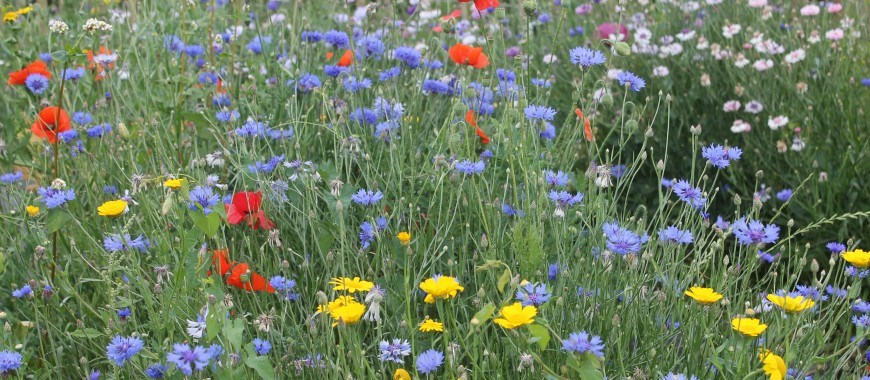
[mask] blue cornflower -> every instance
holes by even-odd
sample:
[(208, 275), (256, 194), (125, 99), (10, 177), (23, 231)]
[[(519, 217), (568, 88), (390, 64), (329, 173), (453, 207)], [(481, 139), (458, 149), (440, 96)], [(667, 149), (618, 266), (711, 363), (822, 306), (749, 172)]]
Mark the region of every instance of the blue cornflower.
[(187, 376), (192, 375), (193, 371), (201, 371), (209, 364), (209, 357), (204, 347), (198, 346), (192, 347), (187, 344), (173, 344), (173, 351), (167, 355), (167, 362), (174, 364), (181, 373)]
[(68, 202), (76, 199), (75, 192), (71, 189), (58, 189), (51, 187), (40, 187), (37, 191), (41, 197), (47, 208), (51, 209), (65, 205)]
[(92, 369), (89, 375), (88, 380), (99, 380), (101, 375), (101, 372), (98, 370), (94, 369), (93, 371)]
[(258, 161), (248, 167), (251, 173), (270, 173), (274, 171), (285, 159), (285, 155), (280, 155), (271, 158), (266, 162)]
[(219, 358), (224, 352), (224, 351), (223, 347), (218, 344), (213, 344), (206, 349), (206, 353), (210, 361), (214, 361), (219, 359)]
[(36, 95), (40, 95), (47, 90), (49, 86), (49, 82), (48, 78), (41, 74), (35, 73), (27, 76), (25, 82), (27, 89), (32, 93)]
[(367, 89), (371, 88), (372, 84), (371, 80), (367, 78), (358, 79), (354, 76), (349, 76), (351, 77), (346, 78), (344, 82), (344, 86), (347, 91), (353, 93), (359, 92), (360, 90)]
[(522, 217), (525, 215), (524, 211), (516, 209), (510, 205), (506, 203), (505, 203), (503, 204), (502, 205), (502, 212), (507, 216), (515, 216)]
[(80, 136), (79, 135), (78, 130), (74, 129), (70, 129), (70, 130), (65, 131), (58, 134), (57, 137), (64, 143), (70, 143)]
[(131, 310), (128, 308), (123, 308), (125, 309), (121, 309), (117, 310), (117, 314), (120, 320), (122, 321), (126, 321), (126, 320), (131, 314)]
[(322, 84), (318, 76), (311, 74), (305, 74), (300, 77), (296, 83), (296, 89), (298, 92), (307, 93), (314, 89), (318, 88), (322, 86)]
[(212, 99), (212, 106), (219, 108), (227, 108), (231, 106), (232, 100), (229, 94), (216, 94)]
[(852, 307), (853, 312), (864, 314), (866, 314), (870, 313), (870, 303), (866, 302), (862, 300), (858, 300)]
[(623, 164), (618, 164), (613, 166), (612, 165), (610, 172), (613, 177), (618, 179), (624, 176), (627, 170), (627, 165)]
[(554, 187), (562, 187), (567, 186), (570, 179), (568, 175), (561, 171), (556, 172), (550, 171), (545, 171), (545, 181), (549, 186)]
[(380, 58), (384, 54), (385, 50), (385, 46), (383, 42), (378, 38), (373, 36), (366, 36), (356, 41), (357, 46), (359, 47), (358, 52), (359, 55), (364, 58), (369, 57), (376, 58)]
[(371, 190), (360, 189), (356, 193), (352, 195), (351, 200), (355, 203), (365, 206), (376, 205), (383, 197), (383, 193), (378, 190), (373, 191)]
[(516, 296), (516, 300), (521, 302), (522, 306), (540, 306), (551, 298), (551, 294), (547, 289), (546, 284), (534, 283), (526, 283), (517, 290)]
[(255, 338), (252, 343), (257, 354), (262, 356), (266, 355), (270, 352), (272, 347), (270, 342), (268, 340), (264, 340), (259, 338)]
[(345, 67), (334, 65), (324, 65), (324, 73), (328, 76), (333, 77), (337, 77), (342, 74), (351, 72), (351, 67)]
[(439, 60), (424, 60), (424, 62), (423, 62), (428, 69), (432, 70), (436, 70), (441, 68), (445, 65)]
[(695, 376), (691, 375), (689, 376), (682, 374), (668, 373), (661, 378), (661, 380), (697, 380), (699, 379)]
[(118, 366), (122, 366), (140, 351), (141, 351), (144, 345), (143, 341), (136, 337), (123, 337), (117, 334), (107, 346), (106, 350), (106, 354), (109, 360), (113, 361)]
[(605, 223), (602, 228), (606, 239), (606, 249), (612, 252), (622, 255), (638, 253), (642, 245), (647, 242), (648, 236), (645, 234), (641, 236), (620, 226), (616, 223)]
[(707, 159), (710, 164), (715, 167), (721, 169), (729, 166), (731, 162), (740, 158), (742, 154), (742, 150), (737, 147), (723, 147), (722, 145), (712, 144), (708, 147), (702, 147), (702, 157)]
[(550, 263), (548, 267), (548, 281), (552, 281), (556, 280), (556, 278), (559, 272), (559, 264), (557, 263)]
[(562, 191), (550, 190), (548, 196), (556, 205), (556, 206), (564, 209), (565, 208), (571, 207), (578, 203), (582, 202), (584, 195), (578, 192), (575, 196), (566, 191)]
[(237, 120), (240, 116), (239, 112), (235, 110), (225, 110), (216, 112), (215, 117), (219, 122), (228, 123)]
[(776, 196), (780, 201), (785, 202), (789, 200), (792, 196), (794, 192), (793, 191), (793, 190), (788, 188), (780, 191), (776, 193)]
[(588, 68), (595, 65), (601, 65), (606, 62), (606, 58), (602, 52), (584, 47), (580, 46), (570, 50), (569, 53), (572, 64), (577, 65), (584, 69)]
[(336, 30), (330, 30), (323, 35), (325, 43), (332, 46), (334, 48), (340, 49), (344, 49), (349, 47), (349, 37), (347, 33)]
[(40, 60), (44, 61), (47, 64), (52, 64), (53, 60), (53, 55), (49, 52), (44, 52), (38, 54)]
[(731, 225), (728, 221), (719, 216), (718, 215), (715, 224), (715, 226), (719, 229), (723, 231), (725, 231), (729, 229)]
[(69, 81), (76, 81), (80, 79), (84, 76), (86, 72), (84, 67), (76, 67), (74, 68), (68, 68), (63, 71), (62, 74), (63, 79)]
[(212, 212), (212, 208), (220, 202), (220, 197), (216, 194), (213, 191), (210, 187), (197, 186), (190, 191), (189, 197), (190, 201), (188, 204), (188, 209), (196, 211), (200, 206), (206, 215), (210, 214)]
[(393, 58), (399, 60), (412, 69), (416, 69), (420, 64), (421, 57), (421, 53), (414, 48), (405, 46), (397, 47), (393, 52)]
[(183, 50), (185, 45), (182, 40), (178, 36), (174, 35), (167, 35), (164, 39), (164, 47), (170, 52), (178, 54)]
[(526, 118), (531, 121), (552, 121), (556, 115), (556, 111), (550, 107), (537, 105), (529, 105), (524, 109), (524, 113)]
[(388, 226), (388, 222), (386, 218), (382, 216), (378, 216), (375, 220), (375, 224), (379, 232), (382, 231), (386, 230)]
[(479, 174), (483, 172), (486, 166), (485, 162), (481, 160), (475, 162), (468, 160), (463, 160), (456, 163), (455, 169), (465, 175), (472, 175)]
[(390, 102), (389, 100), (379, 97), (375, 99), (373, 107), (374, 111), (377, 113), (378, 117), (388, 120), (399, 120), (403, 116), (404, 110), (404, 105), (399, 102)]
[(140, 235), (133, 240), (129, 234), (120, 235), (114, 234), (112, 235), (108, 235), (104, 238), (103, 245), (106, 250), (110, 252), (127, 251), (134, 249), (138, 250), (144, 254), (151, 245), (149, 240), (142, 235)]
[(16, 370), (21, 367), (22, 361), (22, 355), (16, 351), (5, 350), (0, 352), (0, 375), (5, 377), (11, 375), (12, 372)]
[(831, 285), (827, 285), (826, 289), (826, 293), (836, 298), (845, 298), (847, 295), (848, 291), (845, 289), (838, 288)]
[(373, 109), (365, 108), (358, 108), (350, 114), (349, 119), (350, 121), (362, 124), (376, 124), (378, 120), (378, 114)]
[(440, 80), (426, 79), (422, 85), (422, 89), (423, 93), (427, 95), (431, 94), (448, 95), (452, 95), (452, 91), (449, 85)]
[(374, 228), (370, 222), (363, 222), (360, 226), (360, 231), (359, 236), (362, 250), (367, 250), (375, 239), (375, 235)]
[(292, 292), (296, 285), (295, 281), (288, 279), (282, 276), (275, 276), (270, 279), (269, 283), (281, 297), (282, 300), (287, 300), (294, 301), (298, 298), (298, 294)]
[(757, 255), (760, 260), (768, 263), (772, 263), (777, 260), (778, 255), (774, 255), (764, 251), (758, 250), (757, 251)]
[(261, 137), (265, 135), (266, 131), (269, 127), (265, 123), (256, 121), (252, 119), (249, 119), (240, 127), (235, 130), (236, 135), (242, 137)]
[(209, 72), (204, 72), (199, 75), (198, 79), (201, 84), (214, 85), (219, 81), (219, 77), (216, 72), (207, 71)]
[(264, 45), (269, 45), (272, 41), (272, 36), (267, 36), (262, 38), (258, 36), (252, 39), (246, 46), (247, 49), (256, 55), (262, 54)]
[(115, 195), (118, 193), (117, 186), (113, 185), (104, 185), (103, 188), (103, 192), (106, 194), (111, 195)]
[(796, 293), (800, 294), (806, 298), (809, 298), (817, 302), (822, 301), (827, 301), (828, 297), (821, 293), (820, 289), (811, 286), (797, 285), (796, 288)]
[(677, 244), (689, 244), (693, 242), (693, 237), (690, 231), (686, 230), (681, 230), (673, 226), (670, 226), (665, 229), (658, 230), (659, 240), (666, 243)]
[(549, 122), (544, 122), (544, 127), (539, 133), (539, 137), (546, 140), (553, 140), (556, 136), (556, 129), (554, 125)]
[(28, 296), (32, 296), (33, 291), (32, 290), (31, 286), (28, 284), (18, 289), (13, 290), (12, 295), (14, 297), (18, 299), (24, 298), (24, 297)]
[(629, 88), (629, 90), (637, 92), (645, 87), (645, 81), (641, 78), (632, 73), (625, 71), (620, 71), (617, 75), (617, 79), (620, 84)]
[(86, 112), (79, 111), (74, 113), (72, 117), (72, 121), (81, 126), (85, 126), (93, 122), (94, 118), (90, 113)]
[(266, 134), (270, 139), (275, 140), (283, 140), (291, 138), (294, 136), (294, 131), (292, 127), (289, 127), (285, 129), (267, 129)]
[(546, 88), (550, 88), (553, 84), (548, 80), (541, 78), (532, 78), (531, 81), (532, 84), (538, 87)]
[(859, 316), (852, 316), (852, 322), (855, 326), (860, 328), (867, 329), (870, 325), (870, 315), (866, 314)]
[(112, 129), (112, 125), (108, 123), (104, 123), (88, 129), (86, 132), (90, 138), (98, 138), (110, 133), (111, 133)]
[(441, 352), (433, 349), (429, 349), (418, 356), (415, 364), (418, 371), (422, 374), (427, 374), (433, 372), (439, 368), (443, 364), (444, 358), (444, 354)]
[(562, 341), (562, 349), (566, 351), (582, 354), (588, 352), (600, 358), (604, 358), (604, 353), (603, 351), (605, 347), (602, 340), (599, 336), (592, 336), (584, 331), (573, 333), (571, 333), (568, 338)]
[(166, 372), (167, 372), (168, 368), (160, 363), (156, 363), (148, 367), (145, 371), (146, 376), (151, 379), (160, 379), (164, 378)]
[(703, 197), (703, 193), (700, 188), (692, 187), (686, 180), (679, 180), (672, 184), (672, 189), (679, 199), (687, 203), (698, 210), (702, 209), (706, 203), (706, 198)]
[(1, 175), (0, 176), (0, 182), (4, 183), (5, 184), (11, 184), (21, 180), (23, 177), (23, 173), (20, 171), (18, 171), (14, 173), (5, 173)]
[(516, 73), (512, 70), (501, 68), (496, 69), (497, 78), (503, 82), (512, 83), (516, 81)]
[(403, 363), (404, 357), (409, 355), (411, 352), (411, 346), (407, 340), (398, 339), (394, 339), (391, 343), (385, 340), (384, 340), (379, 343), (380, 355), (379, 357), (381, 361), (390, 361), (398, 363)]
[(392, 79), (400, 75), (401, 73), (401, 68), (399, 67), (393, 67), (386, 70), (379, 72), (379, 81), (382, 82)]
[(826, 244), (826, 248), (832, 253), (837, 254), (846, 251), (847, 247), (843, 244), (838, 242), (830, 242)]
[(318, 31), (304, 31), (301, 33), (301, 37), (304, 42), (308, 42), (315, 43), (322, 41), (324, 37), (322, 33)]
[(771, 224), (765, 225), (757, 220), (751, 220), (747, 223), (746, 218), (741, 218), (733, 223), (733, 232), (741, 245), (760, 244), (771, 244), (776, 242), (780, 230), (778, 226)]
[(195, 58), (201, 56), (205, 54), (205, 49), (203, 46), (199, 45), (187, 45), (182, 48), (182, 51), (188, 56), (192, 58)]

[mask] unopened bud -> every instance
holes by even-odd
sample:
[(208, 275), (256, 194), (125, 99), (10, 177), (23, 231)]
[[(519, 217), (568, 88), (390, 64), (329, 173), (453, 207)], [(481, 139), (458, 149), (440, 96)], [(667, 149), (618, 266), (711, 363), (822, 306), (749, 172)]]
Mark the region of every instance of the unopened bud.
[(623, 56), (629, 56), (631, 53), (631, 49), (629, 45), (627, 43), (623, 42), (617, 42), (614, 46), (614, 50), (618, 55)]
[(536, 14), (538, 10), (537, 0), (524, 0), (522, 4), (525, 14), (530, 17)]

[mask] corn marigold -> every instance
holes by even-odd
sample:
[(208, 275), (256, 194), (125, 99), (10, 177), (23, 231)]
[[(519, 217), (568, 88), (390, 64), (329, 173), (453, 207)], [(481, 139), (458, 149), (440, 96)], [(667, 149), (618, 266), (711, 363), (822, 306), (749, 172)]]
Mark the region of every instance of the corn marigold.
[(705, 305), (709, 305), (714, 303), (720, 300), (724, 296), (721, 294), (716, 292), (711, 288), (695, 287), (691, 287), (690, 289), (684, 292), (684, 294), (690, 297), (700, 304)]
[(500, 311), (500, 317), (493, 320), (493, 322), (506, 329), (513, 329), (525, 325), (533, 323), (538, 310), (535, 306), (524, 306), (519, 302), (515, 302), (514, 304), (502, 307)]
[(419, 285), (420, 289), (427, 293), (427, 295), (424, 300), (427, 303), (434, 303), (436, 299), (448, 299), (456, 296), (458, 292), (464, 291), (464, 289), (454, 277), (437, 275), (424, 281)]

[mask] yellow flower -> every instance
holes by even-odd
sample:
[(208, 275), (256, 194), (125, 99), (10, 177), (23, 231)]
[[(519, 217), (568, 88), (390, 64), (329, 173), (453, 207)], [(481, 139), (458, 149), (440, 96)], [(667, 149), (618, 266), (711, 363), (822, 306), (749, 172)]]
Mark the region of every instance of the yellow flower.
[(100, 216), (115, 217), (119, 216), (127, 210), (127, 202), (120, 200), (116, 200), (114, 201), (108, 201), (104, 203), (98, 207), (98, 213)]
[(465, 290), (454, 277), (437, 275), (434, 277), (423, 281), (419, 286), (427, 295), (424, 300), (427, 303), (434, 303), (436, 299), (448, 299), (456, 296), (458, 292)]
[(419, 326), (419, 331), (424, 332), (430, 332), (432, 331), (443, 332), (443, 323), (435, 321), (427, 317)]
[(769, 380), (782, 380), (786, 378), (787, 370), (787, 366), (783, 358), (774, 354), (768, 350), (763, 350), (759, 357), (763, 364), (763, 371), (769, 376)]
[(800, 312), (811, 308), (815, 305), (815, 301), (800, 295), (796, 296), (780, 296), (772, 294), (768, 294), (767, 299), (778, 306), (783, 310), (787, 312)]
[(705, 305), (709, 305), (714, 303), (718, 301), (723, 297), (722, 294), (715, 292), (712, 288), (692, 287), (690, 289), (684, 292), (684, 294), (690, 297), (700, 304)]
[(322, 305), (318, 306), (317, 313), (327, 312), (335, 321), (331, 326), (336, 326), (340, 320), (345, 324), (352, 324), (357, 323), (365, 312), (365, 305), (359, 302), (351, 296), (342, 296), (330, 302), (326, 306)]
[(163, 185), (168, 188), (172, 190), (178, 190), (182, 185), (184, 181), (184, 179), (167, 179), (167, 180), (163, 182)]
[(19, 16), (18, 12), (14, 11), (10, 11), (12, 12), (8, 12), (4, 13), (3, 17), (3, 21), (6, 22), (13, 22), (17, 20)]
[(393, 375), (393, 380), (410, 380), (412, 379), (409, 373), (409, 372), (404, 369), (400, 368), (396, 369)]
[(360, 277), (349, 278), (341, 277), (337, 277), (339, 278), (334, 278), (328, 283), (334, 286), (333, 290), (345, 290), (351, 293), (359, 291), (369, 291), (373, 287), (374, 283), (369, 281), (361, 280)]
[(867, 268), (870, 264), (870, 252), (864, 251), (860, 249), (857, 249), (852, 251), (844, 252), (841, 255), (842, 258), (854, 266), (860, 268)]
[(519, 302), (515, 302), (513, 305), (501, 307), (500, 315), (501, 317), (493, 320), (493, 322), (506, 329), (513, 329), (525, 325), (533, 323), (537, 314), (537, 308), (533, 306), (524, 306)]
[(33, 7), (32, 6), (28, 6), (18, 10), (17, 13), (20, 15), (24, 15), (30, 13), (33, 9)]
[(752, 337), (756, 337), (765, 331), (768, 325), (760, 323), (760, 319), (750, 318), (734, 318), (731, 322), (732, 329), (736, 331), (745, 336)]
[(408, 245), (411, 239), (411, 237), (410, 233), (403, 231), (399, 233), (398, 232), (397, 237), (398, 239), (402, 245)]
[(26, 212), (27, 212), (29, 216), (34, 217), (38, 215), (40, 211), (40, 208), (36, 206), (31, 205), (27, 205), (29, 206), (26, 206)]

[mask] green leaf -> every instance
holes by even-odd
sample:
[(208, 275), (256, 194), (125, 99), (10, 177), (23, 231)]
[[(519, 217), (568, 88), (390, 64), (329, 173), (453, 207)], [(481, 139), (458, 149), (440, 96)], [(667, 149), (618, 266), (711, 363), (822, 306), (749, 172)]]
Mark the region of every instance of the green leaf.
[(206, 318), (206, 331), (208, 340), (212, 340), (219, 335), (220, 331), (221, 333), (220, 327), (223, 323), (223, 320), (226, 314), (226, 312), (223, 307), (219, 307), (215, 305), (209, 308), (209, 312)]
[(528, 340), (529, 343), (533, 343), (537, 342), (541, 350), (545, 349), (550, 340), (550, 334), (548, 329), (544, 326), (537, 324), (532, 324), (528, 326), (528, 328), (533, 336)]
[(223, 333), (229, 343), (231, 349), (236, 350), (241, 349), (244, 329), (244, 322), (237, 320), (229, 320), (229, 319), (224, 322)]
[(494, 313), (496, 309), (495, 305), (491, 303), (487, 303), (482, 309), (475, 314), (471, 321), (472, 325), (480, 325), (484, 323), (490, 319)]
[(174, 204), (174, 196), (171, 194), (166, 197), (166, 198), (162, 205), (161, 210), (161, 215), (166, 215), (172, 208)]
[(46, 219), (46, 232), (50, 234), (57, 231), (66, 224), (74, 218), (67, 210), (60, 208), (55, 208), (48, 211)]
[(70, 333), (70, 336), (78, 338), (85, 338), (89, 339), (96, 338), (103, 336), (102, 333), (92, 328), (86, 328), (80, 329), (74, 331)]
[(275, 371), (270, 362), (267, 356), (252, 356), (245, 359), (245, 364), (256, 371), (262, 379), (275, 379)]
[(511, 279), (511, 273), (510, 269), (505, 269), (501, 276), (500, 277), (497, 282), (497, 286), (498, 290), (500, 293), (504, 293), (504, 289), (507, 284)]
[[(576, 367), (571, 366), (570, 359), (569, 360), (569, 367), (574, 368), (577, 372), (579, 379), (586, 380), (602, 380), (604, 376), (601, 370), (601, 363), (599, 358), (592, 354), (587, 352), (579, 358), (579, 361)], [(573, 359), (574, 355), (571, 356)]]
[(213, 237), (217, 232), (220, 226), (221, 220), (220, 216), (217, 212), (213, 212), (207, 215), (197, 209), (196, 211), (191, 211), (191, 217), (194, 223), (194, 225), (208, 237)]

